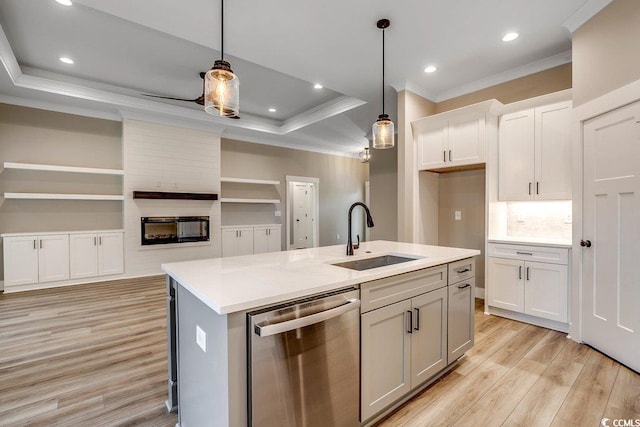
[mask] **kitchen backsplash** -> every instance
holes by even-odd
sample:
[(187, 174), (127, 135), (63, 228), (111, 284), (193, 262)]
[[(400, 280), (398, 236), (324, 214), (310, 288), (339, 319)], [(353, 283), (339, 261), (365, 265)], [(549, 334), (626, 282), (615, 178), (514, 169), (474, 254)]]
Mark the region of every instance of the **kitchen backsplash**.
[(572, 233), (572, 205), (571, 201), (537, 201), (533, 202), (507, 202), (507, 236), (516, 237), (552, 238), (557, 239), (571, 239)]

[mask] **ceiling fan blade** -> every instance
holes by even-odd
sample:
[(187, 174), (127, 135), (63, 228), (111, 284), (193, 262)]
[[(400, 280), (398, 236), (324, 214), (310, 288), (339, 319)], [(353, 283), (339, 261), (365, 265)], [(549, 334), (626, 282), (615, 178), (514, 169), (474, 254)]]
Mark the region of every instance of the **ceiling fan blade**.
[(173, 100), (191, 102), (199, 102), (197, 101), (201, 98), (200, 97), (195, 99), (188, 99), (171, 97), (155, 95), (147, 94), (141, 94), (141, 95), (149, 97), (152, 97), (156, 98)]

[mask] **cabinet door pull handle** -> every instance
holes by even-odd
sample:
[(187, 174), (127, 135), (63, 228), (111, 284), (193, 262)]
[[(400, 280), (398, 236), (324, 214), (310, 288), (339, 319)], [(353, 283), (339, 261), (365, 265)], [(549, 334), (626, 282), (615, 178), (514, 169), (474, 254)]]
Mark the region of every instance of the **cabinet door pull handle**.
[(530, 267), (527, 267), (526, 270), (526, 280), (529, 281), (530, 279)]
[(33, 243), (33, 249), (37, 249), (36, 245), (36, 241), (34, 238)]
[(98, 244), (101, 245), (102, 245), (102, 237), (99, 237), (98, 240)]
[(98, 245), (97, 244), (97, 239), (98, 238), (94, 237), (94, 246)]
[(531, 188), (532, 184), (530, 181), (528, 184), (528, 194), (531, 195)]
[(414, 330), (419, 331), (420, 327), (420, 313), (419, 308), (415, 308), (414, 310), (416, 314), (416, 325), (414, 328)]
[(522, 266), (519, 266), (519, 280), (523, 279), (522, 278)]
[(517, 251), (516, 253), (520, 255), (529, 255), (529, 256), (533, 255), (533, 254), (529, 252), (525, 252)]
[(471, 271), (470, 268), (466, 268), (461, 270), (456, 271), (457, 274), (460, 274)]
[(471, 284), (467, 284), (469, 283), (462, 285), (463, 286), (458, 286), (458, 289), (463, 290), (461, 289), (465, 289), (471, 286)]
[(446, 162), (446, 151), (443, 151), (443, 162)]
[(536, 194), (539, 194), (539, 182), (536, 182)]
[(43, 241), (41, 240), (40, 239), (39, 244), (40, 249), (44, 248), (43, 247)]
[(452, 150), (449, 150), (449, 160), (451, 163), (452, 159)]
[(407, 331), (410, 335), (412, 333), (413, 321), (413, 315), (412, 311), (408, 310), (407, 312), (409, 316), (408, 317), (408, 327)]

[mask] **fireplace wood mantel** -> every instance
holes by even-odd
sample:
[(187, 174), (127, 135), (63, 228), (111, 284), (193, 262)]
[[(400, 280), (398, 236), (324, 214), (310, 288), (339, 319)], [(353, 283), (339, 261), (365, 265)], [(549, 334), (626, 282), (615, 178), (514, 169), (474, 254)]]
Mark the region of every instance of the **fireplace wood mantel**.
[(133, 191), (133, 199), (162, 199), (185, 200), (208, 200), (213, 201), (218, 200), (218, 194), (214, 193), (201, 193), (179, 192), (169, 192), (147, 191)]

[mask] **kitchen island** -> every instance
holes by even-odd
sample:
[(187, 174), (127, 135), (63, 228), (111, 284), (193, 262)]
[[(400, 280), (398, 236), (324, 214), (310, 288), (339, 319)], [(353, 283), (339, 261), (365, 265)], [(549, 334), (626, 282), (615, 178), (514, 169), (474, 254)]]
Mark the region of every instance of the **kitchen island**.
[[(446, 333), (447, 315), (452, 313), (451, 307), (447, 308), (447, 289), (454, 279), (469, 282), (459, 287), (472, 303), (474, 265), (472, 258), (481, 252), (474, 250), (382, 241), (362, 243), (354, 256), (346, 257), (344, 245), (226, 258), (220, 258), (165, 264), (161, 267), (168, 274), (168, 284), (175, 289), (177, 384), (179, 420), (181, 425), (247, 426), (247, 354), (248, 350), (247, 313), (270, 306), (348, 288), (360, 289), (363, 319), (371, 313), (376, 315), (395, 306), (401, 310), (400, 325), (404, 331), (405, 309), (398, 304), (409, 304), (407, 311), (412, 311), (411, 301), (420, 295), (440, 295), (445, 339), (437, 344), (443, 360), (433, 366), (438, 370), (420, 380), (425, 383), (448, 366)], [(406, 257), (409, 261), (360, 271), (334, 265), (340, 262), (371, 258), (383, 255)], [(396, 392), (375, 400), (370, 407), (364, 404), (362, 421), (369, 423), (379, 411), (375, 408), (389, 408), (389, 403), (401, 400)], [(363, 371), (367, 365), (375, 366), (377, 362), (363, 355)], [(406, 337), (400, 337), (405, 346), (400, 353), (405, 355), (411, 344)], [(429, 319), (429, 310), (420, 313), (416, 305), (416, 315)], [(367, 331), (363, 331), (363, 344), (375, 342), (366, 339)], [(416, 388), (407, 383), (407, 392)], [(408, 333), (414, 329), (412, 319)]]

